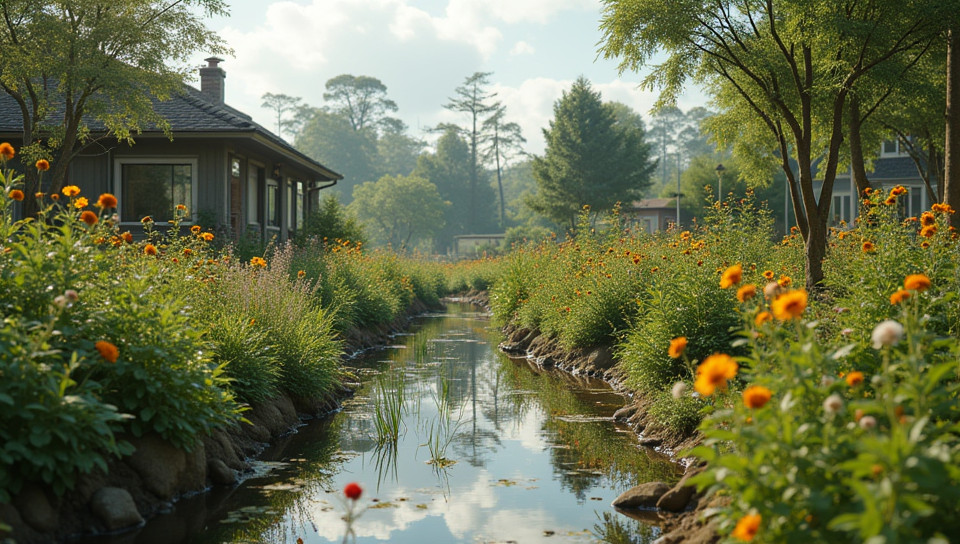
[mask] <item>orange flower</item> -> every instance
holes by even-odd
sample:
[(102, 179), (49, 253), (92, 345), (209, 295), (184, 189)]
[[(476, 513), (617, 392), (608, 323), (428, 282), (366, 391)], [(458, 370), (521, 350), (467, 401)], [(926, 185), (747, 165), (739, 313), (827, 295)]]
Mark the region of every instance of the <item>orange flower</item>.
[(9, 192), (9, 196), (12, 200), (17, 201), (22, 201), (24, 198), (24, 194), (21, 190), (17, 189), (14, 189)]
[(921, 248), (926, 249), (930, 247), (930, 243), (927, 241), (923, 241), (920, 245)]
[(756, 315), (755, 322), (755, 326), (760, 327), (762, 324), (772, 320), (773, 318), (772, 314), (767, 311), (763, 311)]
[(306, 276), (306, 272), (303, 270), (299, 270), (297, 274), (298, 278), (302, 278)]
[(250, 262), (251, 266), (255, 267), (264, 268), (267, 266), (267, 262), (261, 257), (256, 256), (251, 258)]
[(783, 275), (781, 275), (777, 282), (780, 287), (784, 288), (788, 287), (792, 284), (792, 280), (789, 276)]
[(743, 270), (741, 264), (738, 263), (726, 269), (721, 276), (720, 286), (723, 290), (741, 283)]
[(4, 160), (12, 160), (15, 155), (15, 151), (12, 145), (7, 142), (2, 142), (4, 143), (0, 143), (0, 157)]
[(897, 200), (895, 195), (890, 195), (884, 200), (884, 204), (887, 205), (891, 205), (896, 204)]
[(774, 272), (771, 270), (765, 270), (762, 274), (765, 279), (769, 280), (773, 280), (774, 276)]
[(919, 235), (925, 238), (930, 238), (934, 236), (937, 232), (937, 228), (934, 224), (930, 226), (927, 226), (922, 228)]
[(183, 253), (185, 256), (189, 256), (193, 254), (193, 250), (190, 248), (185, 248), (183, 252)]
[(925, 274), (913, 274), (907, 276), (904, 281), (904, 289), (911, 291), (917, 291), (921, 292), (926, 290), (932, 285), (930, 280)]
[(95, 343), (95, 348), (104, 360), (111, 363), (115, 363), (118, 359), (119, 353), (117, 346), (107, 341), (102, 340)]
[(80, 220), (90, 226), (94, 225), (98, 222), (98, 218), (97, 214), (89, 210), (85, 210), (87, 211), (82, 212), (80, 216)]
[(74, 185), (68, 185), (63, 188), (62, 191), (63, 194), (68, 197), (72, 197), (76, 196), (80, 194), (80, 188)]
[(179, 211), (185, 211), (187, 210), (186, 206), (182, 204), (178, 204), (177, 206), (176, 204), (176, 210)]
[(208, 242), (213, 240), (214, 238), (214, 234), (209, 232), (205, 232), (200, 235), (201, 239)]
[(145, 255), (152, 256), (156, 256), (158, 252), (156, 247), (152, 244), (147, 243), (144, 247), (143, 252)]
[(748, 542), (752, 541), (755, 537), (759, 530), (762, 519), (759, 514), (748, 514), (738, 521), (732, 535), (735, 538), (741, 541)]
[(694, 386), (697, 392), (704, 396), (712, 396), (718, 387), (722, 390), (726, 388), (727, 380), (735, 378), (738, 371), (738, 365), (729, 355), (717, 353), (710, 356), (697, 368), (697, 375)]
[(757, 292), (757, 287), (753, 284), (746, 284), (739, 288), (736, 294), (737, 299), (741, 302), (745, 302), (755, 297)]
[(933, 213), (928, 211), (926, 211), (921, 214), (920, 218), (920, 222), (922, 226), (933, 226), (936, 222), (935, 217)]
[(864, 379), (864, 374), (859, 371), (853, 371), (846, 375), (844, 378), (849, 387), (855, 387), (863, 383)]
[(778, 296), (771, 304), (771, 309), (773, 314), (778, 320), (785, 321), (792, 319), (799, 318), (803, 313), (807, 305), (808, 295), (805, 290), (799, 289), (786, 292)]
[(909, 191), (905, 187), (901, 185), (898, 185), (891, 189), (891, 190), (890, 194), (894, 196), (900, 196), (907, 193)]
[(900, 303), (910, 297), (910, 292), (901, 288), (890, 296), (890, 301), (891, 305), (895, 305)]
[(956, 211), (948, 204), (940, 203), (936, 203), (931, 206), (932, 211), (940, 213), (952, 214)]
[(84, 197), (78, 197), (78, 198), (74, 200), (73, 205), (75, 208), (80, 209), (87, 207), (89, 203), (87, 199)]
[(50, 162), (45, 159), (38, 159), (35, 164), (36, 169), (41, 172), (50, 170)]
[(55, 193), (51, 193), (50, 198), (54, 201), (58, 201), (59, 199), (59, 194)]
[(680, 358), (683, 354), (686, 348), (688, 342), (686, 337), (681, 336), (671, 340), (668, 350), (668, 355), (672, 358)]
[(152, 223), (154, 222), (152, 217), (150, 216), (145, 216), (139, 221), (143, 224)]
[(200, 233), (202, 229), (199, 225), (193, 225), (190, 230), (192, 231), (190, 232), (196, 235)]
[(764, 406), (771, 398), (772, 394), (771, 390), (763, 386), (751, 385), (744, 390), (742, 396), (745, 406), (751, 409), (758, 409)]
[(870, 253), (874, 252), (876, 248), (874, 244), (870, 241), (864, 241), (861, 246), (862, 252), (866, 253)]
[(133, 238), (132, 234), (128, 231), (123, 233), (120, 236), (123, 240), (124, 241), (128, 243), (132, 243), (133, 242)]
[(117, 200), (115, 196), (109, 193), (105, 193), (100, 195), (97, 202), (96, 206), (100, 208), (115, 208), (117, 205)]

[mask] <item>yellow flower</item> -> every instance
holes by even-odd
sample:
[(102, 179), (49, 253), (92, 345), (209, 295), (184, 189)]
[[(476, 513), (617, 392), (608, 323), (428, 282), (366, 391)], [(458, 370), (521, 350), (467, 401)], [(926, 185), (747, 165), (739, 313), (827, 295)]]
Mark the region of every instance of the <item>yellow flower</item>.
[(115, 363), (118, 359), (119, 353), (117, 346), (107, 341), (100, 340), (95, 343), (95, 348), (104, 360), (111, 363)]
[(207, 242), (211, 241), (215, 238), (214, 237), (213, 233), (208, 232), (205, 232), (200, 235), (200, 238)]
[(98, 218), (97, 214), (91, 211), (87, 210), (82, 212), (80, 216), (80, 220), (90, 226), (94, 225), (98, 222)]
[(0, 143), (0, 157), (4, 160), (12, 160), (15, 155), (15, 151), (12, 145), (7, 142), (2, 142), (4, 143)]
[(751, 385), (744, 390), (742, 396), (745, 406), (752, 409), (759, 409), (769, 402), (772, 396), (771, 390), (763, 386)]
[(80, 188), (74, 185), (67, 185), (62, 190), (63, 194), (68, 197), (72, 197), (76, 196), (80, 194)]
[(144, 247), (143, 252), (145, 255), (152, 256), (156, 256), (157, 254), (157, 248), (152, 244), (147, 243)]
[(855, 387), (863, 383), (864, 379), (864, 374), (859, 371), (853, 371), (846, 375), (844, 378), (847, 384), (851, 387)]
[(711, 396), (717, 388), (725, 389), (728, 380), (735, 378), (738, 370), (738, 365), (729, 355), (717, 353), (708, 357), (697, 369), (697, 376), (694, 385), (697, 392), (704, 396)]
[(755, 319), (755, 324), (758, 328), (764, 323), (770, 321), (774, 318), (771, 313), (767, 311), (762, 311), (758, 313)]
[(769, 280), (773, 280), (774, 276), (774, 272), (771, 270), (765, 270), (762, 274), (765, 279)]
[(199, 225), (193, 225), (190, 230), (192, 231), (190, 232), (196, 235), (200, 233), (202, 229)]
[(74, 199), (73, 205), (75, 208), (80, 209), (87, 207), (89, 203), (87, 199), (84, 197), (78, 197), (75, 201)]
[(927, 226), (922, 228), (919, 235), (925, 238), (930, 238), (934, 236), (937, 232), (937, 228), (934, 224), (930, 226)]
[(251, 258), (250, 262), (251, 266), (255, 267), (264, 268), (267, 266), (267, 262), (261, 257), (256, 256)]
[(722, 289), (726, 289), (735, 285), (739, 284), (742, 279), (743, 270), (741, 264), (738, 263), (726, 269), (721, 276), (720, 286)]
[(907, 276), (904, 281), (904, 289), (910, 291), (916, 291), (921, 292), (926, 290), (932, 285), (930, 280), (925, 274), (913, 274)]
[(748, 542), (752, 541), (755, 537), (759, 530), (762, 519), (759, 514), (748, 514), (738, 521), (732, 535), (735, 538), (741, 541)]
[(297, 274), (298, 278), (302, 278), (306, 276), (306, 272), (303, 270), (299, 270)]
[(808, 295), (805, 290), (800, 289), (786, 292), (778, 296), (771, 304), (771, 309), (773, 314), (778, 320), (785, 321), (798, 318), (802, 315), (807, 305)]
[(36, 169), (41, 172), (48, 171), (50, 167), (50, 162), (45, 159), (38, 159), (35, 164)]
[(105, 193), (100, 195), (96, 205), (101, 208), (115, 208), (117, 205), (117, 200), (115, 196), (109, 193)]
[(746, 284), (739, 288), (736, 295), (737, 299), (741, 302), (745, 302), (755, 297), (757, 292), (757, 287), (753, 284)]
[(686, 348), (687, 344), (687, 337), (681, 336), (671, 340), (668, 350), (668, 355), (672, 358), (680, 358), (683, 354)]

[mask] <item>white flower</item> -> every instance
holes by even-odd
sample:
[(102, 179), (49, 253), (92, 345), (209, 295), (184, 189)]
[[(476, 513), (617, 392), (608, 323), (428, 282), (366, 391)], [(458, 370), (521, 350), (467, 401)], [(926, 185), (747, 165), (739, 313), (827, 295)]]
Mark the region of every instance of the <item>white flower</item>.
[(683, 397), (688, 388), (687, 382), (679, 381), (674, 384), (672, 388), (672, 395), (675, 399), (679, 399)]
[(832, 394), (825, 399), (823, 403), (823, 407), (825, 411), (829, 414), (835, 414), (841, 410), (844, 404), (843, 400), (841, 396), (837, 394)]
[(902, 339), (904, 332), (903, 326), (899, 323), (893, 320), (885, 320), (877, 325), (874, 329), (871, 336), (873, 347), (879, 349), (896, 345)]
[(875, 428), (877, 424), (875, 417), (867, 415), (861, 418), (859, 422), (860, 427), (865, 430), (870, 430)]
[(55, 297), (53, 301), (56, 306), (62, 308), (66, 306), (68, 302), (67, 301), (66, 297), (62, 295), (59, 295)]

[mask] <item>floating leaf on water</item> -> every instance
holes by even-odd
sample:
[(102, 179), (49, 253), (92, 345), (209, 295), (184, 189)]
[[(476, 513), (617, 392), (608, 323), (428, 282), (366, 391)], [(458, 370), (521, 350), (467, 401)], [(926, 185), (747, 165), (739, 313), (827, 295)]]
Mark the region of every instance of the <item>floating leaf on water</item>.
[(369, 507), (371, 509), (395, 508), (400, 507), (394, 503), (387, 501), (389, 502), (379, 502)]
[(509, 487), (517, 485), (517, 482), (512, 480), (504, 479), (499, 479), (495, 484), (495, 485), (500, 486)]
[(428, 508), (427, 504), (424, 504), (420, 503), (422, 504), (417, 504), (414, 506), (418, 509), (426, 509)]

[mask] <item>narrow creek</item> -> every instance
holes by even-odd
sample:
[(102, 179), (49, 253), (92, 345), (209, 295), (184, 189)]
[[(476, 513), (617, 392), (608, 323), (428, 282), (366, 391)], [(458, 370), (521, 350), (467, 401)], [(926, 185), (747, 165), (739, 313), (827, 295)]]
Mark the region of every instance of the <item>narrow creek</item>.
[[(368, 507), (354, 525), (357, 542), (580, 542), (647, 543), (657, 538), (659, 529), (615, 512), (609, 503), (621, 492), (639, 483), (656, 480), (675, 482), (680, 475), (678, 466), (661, 454), (638, 446), (637, 437), (610, 417), (625, 401), (602, 382), (542, 371), (521, 360), (509, 359), (495, 349), (500, 338), (485, 315), (468, 305), (450, 304), (445, 312), (422, 317), (410, 333), (394, 337), (395, 344), (352, 362), (364, 385), (335, 416), (306, 424), (268, 449), (256, 464), (257, 474), (233, 489), (221, 489), (179, 501), (170, 512), (156, 517), (136, 533), (90, 541), (98, 544), (255, 543), (326, 543), (344, 540), (342, 489), (349, 482), (359, 482), (364, 491), (359, 503)], [(396, 440), (379, 438), (396, 432)]]

